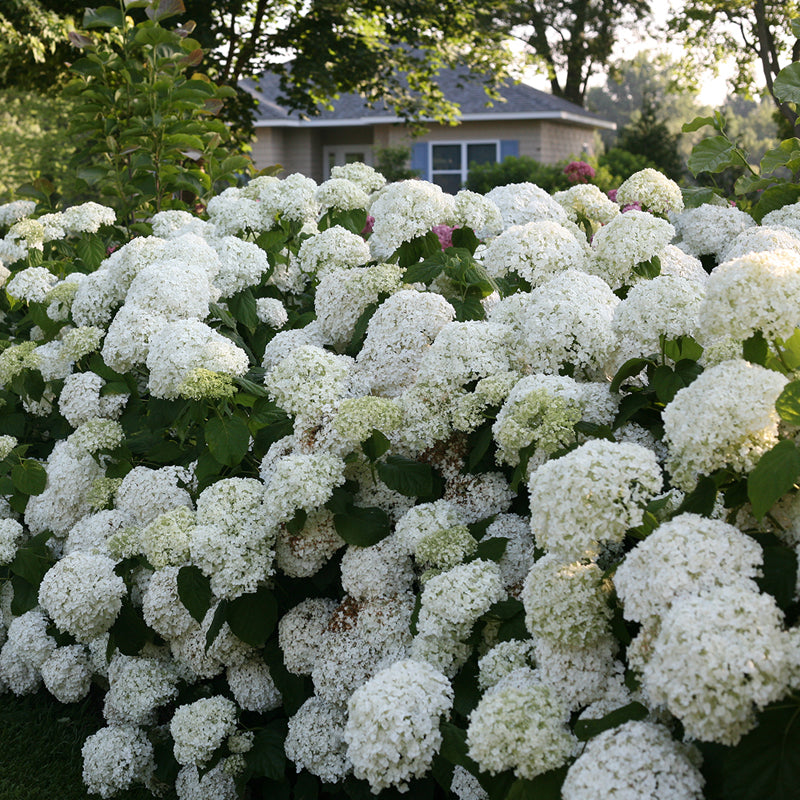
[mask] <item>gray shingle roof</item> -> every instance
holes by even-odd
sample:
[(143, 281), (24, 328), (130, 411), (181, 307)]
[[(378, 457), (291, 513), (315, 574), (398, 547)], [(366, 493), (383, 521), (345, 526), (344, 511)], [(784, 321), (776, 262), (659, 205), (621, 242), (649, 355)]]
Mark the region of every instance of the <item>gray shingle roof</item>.
[[(462, 120), (499, 118), (506, 119), (561, 119), (593, 127), (614, 128), (614, 124), (572, 103), (522, 83), (507, 83), (500, 89), (505, 102), (493, 100), (493, 105), (487, 106), (489, 101), (480, 80), (464, 80), (464, 73), (453, 70), (443, 70), (439, 76), (438, 83), (446, 98), (459, 106)], [(244, 80), (239, 84), (258, 100), (255, 121), (256, 127), (309, 125), (316, 126), (372, 124), (379, 122), (402, 122), (382, 101), (370, 108), (364, 99), (356, 94), (342, 94), (339, 99), (332, 101), (333, 110), (321, 109), (320, 114), (304, 122), (297, 112), (291, 112), (277, 103), (277, 98), (280, 94), (279, 79), (275, 73), (265, 72), (256, 84), (253, 80)]]

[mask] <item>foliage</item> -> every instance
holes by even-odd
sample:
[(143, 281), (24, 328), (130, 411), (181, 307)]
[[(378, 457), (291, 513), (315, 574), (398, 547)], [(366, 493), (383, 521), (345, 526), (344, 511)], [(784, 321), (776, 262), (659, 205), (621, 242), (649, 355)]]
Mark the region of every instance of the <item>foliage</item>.
[(408, 167), (411, 152), (409, 147), (399, 146), (395, 147), (374, 147), (375, 168), (390, 182), (404, 180), (419, 177), (419, 171)]
[(544, 3), (533, 0), (511, 0), (501, 14), (516, 36), (527, 44), (535, 64), (548, 75), (552, 94), (582, 106), (586, 95), (588, 79), (596, 72), (607, 67), (620, 30), (642, 24), (649, 14), (649, 4), (640, 0), (562, 0)]
[(622, 129), (618, 139), (618, 147), (632, 154), (644, 157), (655, 167), (675, 181), (681, 180), (684, 171), (683, 164), (678, 151), (678, 135), (670, 133), (665, 122), (659, 118), (655, 97), (647, 93), (643, 96), (640, 113), (637, 118)]
[(94, 191), (114, 205), (124, 219), (131, 221), (166, 208), (190, 208), (237, 181), (237, 174), (247, 171), (250, 159), (230, 151), (231, 134), (222, 120), (214, 119), (233, 90), (217, 86), (201, 72), (186, 73), (201, 62), (203, 54), (198, 42), (190, 37), (191, 26), (168, 30), (160, 22), (182, 10), (182, 3), (172, 3), (168, 13), (157, 0), (137, 0), (126, 7), (145, 7), (150, 18), (136, 24), (122, 11), (109, 7), (86, 11), (82, 24), (89, 30), (101, 29), (107, 33), (100, 39), (90, 33), (71, 33), (72, 42), (83, 49), (85, 55), (70, 66), (74, 76), (65, 93), (77, 101), (69, 133), (78, 142), (73, 164), (79, 180), (77, 192)]
[(468, 190), (484, 193), (495, 187), (512, 183), (531, 182), (550, 192), (568, 188), (571, 185), (561, 166), (544, 164), (529, 156), (510, 156), (500, 162), (471, 165), (465, 186)]
[(730, 0), (691, 0), (672, 13), (668, 21), (668, 30), (675, 42), (683, 46), (689, 55), (681, 64), (683, 82), (696, 85), (703, 75), (729, 59), (733, 59), (736, 65), (736, 73), (733, 79), (734, 90), (745, 93), (752, 92), (756, 83), (753, 68), (754, 57), (758, 60), (767, 90), (773, 98), (776, 107), (791, 126), (797, 126), (797, 110), (775, 90), (775, 82), (787, 61), (800, 61), (800, 10), (795, 0), (762, 0), (743, 3)]
[(74, 103), (63, 96), (42, 95), (34, 91), (3, 89), (0, 93), (0, 170), (0, 196), (10, 200), (19, 186), (41, 178), (47, 179), (57, 185), (64, 185), (68, 175), (68, 163), (74, 151), (74, 143), (67, 134), (67, 127), (73, 113)]

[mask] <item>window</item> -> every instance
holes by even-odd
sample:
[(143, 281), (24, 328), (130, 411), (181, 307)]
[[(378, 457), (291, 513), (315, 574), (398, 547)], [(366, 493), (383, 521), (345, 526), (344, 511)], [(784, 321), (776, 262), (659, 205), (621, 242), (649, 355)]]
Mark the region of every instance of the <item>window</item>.
[(328, 146), (324, 148), (323, 159), (323, 165), (324, 179), (326, 180), (330, 178), (331, 169), (335, 166), (356, 162), (362, 162), (372, 166), (373, 160), (372, 146), (368, 145), (342, 145), (338, 146)]
[(499, 161), (499, 142), (453, 142), (431, 143), (430, 163), (431, 167), (431, 181), (439, 186), (448, 193), (454, 194), (460, 190), (466, 181), (470, 163), (493, 163)]

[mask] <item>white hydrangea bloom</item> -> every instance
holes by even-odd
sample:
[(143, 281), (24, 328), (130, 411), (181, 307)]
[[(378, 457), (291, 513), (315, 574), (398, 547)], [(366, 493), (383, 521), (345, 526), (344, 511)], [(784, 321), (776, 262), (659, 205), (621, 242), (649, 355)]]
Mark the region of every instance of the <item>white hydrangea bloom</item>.
[(275, 367), (265, 377), (264, 382), (273, 400), (289, 414), (315, 417), (334, 405), (336, 401), (347, 393), (348, 379), (354, 362), (348, 357), (334, 354), (310, 344), (295, 348)]
[(535, 445), (536, 449), (529, 462), (531, 466), (540, 464), (552, 453), (575, 440), (574, 425), (582, 419), (601, 425), (612, 423), (617, 404), (605, 383), (579, 383), (567, 376), (537, 374), (524, 377), (512, 389), (498, 413), (492, 429), (494, 438), (498, 446), (498, 463), (505, 462), (515, 467), (520, 461), (520, 450)]
[(150, 785), (155, 768), (153, 747), (144, 730), (130, 725), (116, 725), (101, 729), (87, 738), (82, 748), (83, 768), (83, 780), (89, 792), (108, 798), (120, 791), (137, 784)]
[(224, 375), (233, 376), (245, 375), (249, 367), (248, 354), (229, 339), (198, 320), (182, 320), (165, 324), (152, 336), (146, 362), (150, 373), (148, 387), (154, 397), (172, 399), (179, 396), (182, 384), (193, 370), (201, 368)]
[(667, 245), (659, 255), (662, 276), (672, 276), (703, 284), (707, 283), (708, 275), (699, 259), (687, 253), (676, 245)]
[(170, 209), (158, 212), (151, 217), (150, 221), (152, 225), (153, 235), (157, 237), (167, 239), (179, 236), (185, 233), (192, 233), (202, 236), (208, 223), (204, 220), (189, 212), (175, 209)]
[(58, 277), (52, 273), (45, 267), (29, 267), (16, 273), (12, 279), (7, 282), (5, 289), (11, 297), (23, 300), (28, 303), (36, 302), (40, 303), (44, 302), (48, 293), (58, 282)]
[(409, 779), (423, 776), (429, 769), (442, 741), (439, 726), (441, 716), (451, 710), (453, 699), (453, 691), (448, 680), (431, 666), (412, 660), (402, 660), (381, 671), (354, 693), (348, 704), (348, 719), (343, 733), (356, 777), (367, 780), (373, 793), (392, 786), (406, 791)]
[(326, 783), (339, 783), (352, 771), (352, 764), (347, 753), (347, 744), (344, 737), (347, 714), (343, 708), (313, 696), (306, 700), (300, 708), (288, 721), (288, 732), (284, 744), (287, 757), (295, 764), (298, 772), (303, 768)]
[(417, 504), (411, 508), (397, 521), (393, 538), (404, 551), (410, 554), (415, 553), (418, 545), (426, 536), (464, 524), (464, 517), (458, 507), (446, 500)]
[(389, 537), (370, 547), (348, 546), (341, 561), (341, 579), (343, 591), (357, 600), (368, 600), (386, 596), (393, 596), (410, 590), (415, 576), (412, 567), (410, 559), (393, 537)]
[(699, 752), (674, 740), (666, 728), (648, 721), (632, 721), (603, 732), (589, 741), (580, 756), (569, 769), (562, 788), (563, 800), (593, 800), (601, 791), (605, 796), (626, 800), (702, 800), (704, 779), (698, 768)]
[(75, 235), (83, 232), (96, 233), (100, 227), (113, 225), (116, 221), (116, 212), (112, 208), (90, 201), (76, 206), (68, 207), (61, 215), (61, 223), (67, 235)]
[(762, 252), (752, 252), (720, 265), (713, 270), (708, 279), (705, 301), (700, 311), (700, 319), (704, 339), (731, 337), (741, 342), (760, 330), (769, 341), (776, 338), (787, 339), (793, 334), (798, 323), (797, 306), (800, 295), (800, 251), (768, 250)]
[(227, 682), (237, 704), (245, 710), (262, 713), (280, 707), (282, 700), (281, 695), (274, 682), (268, 666), (261, 658), (247, 660), (242, 663), (228, 667), (226, 674)]
[(5, 265), (12, 265), (26, 256), (27, 252), (27, 248), (14, 242), (6, 237), (0, 240), (0, 286), (4, 285), (11, 272)]
[(577, 223), (580, 217), (584, 217), (593, 223), (594, 229), (609, 222), (620, 213), (619, 205), (612, 200), (594, 184), (577, 184), (565, 190), (553, 193), (553, 198), (565, 208), (571, 220)]
[(301, 270), (306, 274), (321, 276), (334, 269), (346, 269), (362, 266), (371, 260), (369, 245), (359, 236), (338, 225), (327, 229), (303, 241), (298, 252), (298, 261)]
[(482, 255), (482, 263), (492, 277), (503, 277), (512, 271), (535, 287), (558, 273), (568, 269), (585, 269), (588, 264), (588, 253), (572, 232), (557, 222), (549, 220), (540, 220), (509, 228), (488, 243)]
[(699, 476), (707, 475), (720, 468), (728, 468), (741, 473), (749, 472), (764, 453), (777, 443), (779, 418), (774, 405), (787, 380), (782, 374), (742, 360), (728, 360), (709, 368), (690, 385), (678, 391), (663, 413), (664, 439), (669, 449), (667, 467), (676, 486), (687, 491), (693, 488)]
[(257, 198), (261, 214), (262, 224), (265, 228), (270, 228), (278, 217), (301, 224), (315, 221), (319, 213), (319, 206), (315, 198), (317, 187), (316, 181), (299, 173), (293, 173), (283, 179), (260, 182), (264, 179), (255, 178), (242, 193), (248, 194), (252, 186), (254, 191), (253, 197)]
[(143, 527), (151, 522), (161, 514), (180, 506), (192, 509), (193, 505), (189, 493), (178, 484), (188, 482), (190, 475), (186, 469), (169, 466), (156, 470), (145, 467), (136, 467), (126, 475), (115, 496), (115, 506), (124, 516), (131, 527)]
[(220, 297), (226, 298), (251, 286), (258, 284), (262, 277), (269, 269), (269, 262), (265, 251), (252, 242), (248, 242), (234, 236), (227, 236), (210, 242), (219, 256), (219, 271), (213, 280), (213, 284)]
[(676, 231), (670, 223), (647, 212), (633, 210), (617, 216), (595, 234), (592, 241), (593, 256), (586, 267), (586, 271), (602, 277), (614, 290), (626, 284), (634, 283), (636, 279), (633, 269), (638, 263), (648, 261), (659, 254), (672, 241)]
[(673, 276), (660, 275), (652, 279), (640, 282), (631, 287), (626, 298), (619, 303), (614, 311), (612, 328), (619, 340), (620, 362), (629, 358), (651, 355), (660, 351), (660, 336), (665, 335), (668, 341), (684, 335), (696, 337), (700, 326), (698, 318), (705, 293), (704, 286), (698, 282)]
[(188, 611), (179, 599), (177, 587), (177, 577), (180, 567), (174, 566), (161, 569), (154, 572), (149, 581), (142, 600), (142, 611), (145, 622), (165, 639), (170, 640), (181, 636), (189, 631), (193, 624), (193, 620)]
[(126, 305), (119, 309), (109, 327), (101, 353), (105, 363), (117, 372), (124, 373), (145, 364), (148, 356), (151, 341), (167, 322), (163, 316), (150, 313), (139, 307)]
[(350, 181), (361, 187), (363, 191), (370, 193), (378, 190), (385, 185), (386, 181), (385, 177), (378, 171), (372, 167), (362, 162), (353, 162), (343, 165), (336, 165), (331, 168), (331, 178), (342, 178)]
[(721, 263), (737, 259), (749, 254), (770, 251), (786, 251), (795, 255), (800, 255), (800, 231), (788, 227), (763, 225), (748, 228), (737, 235), (721, 252), (719, 258)]
[(375, 219), (369, 245), (374, 257), (378, 259), (386, 259), (403, 243), (425, 234), (438, 224), (452, 224), (455, 214), (455, 202), (453, 197), (443, 192), (439, 186), (425, 181), (407, 180), (388, 185), (376, 196), (368, 211)]
[(494, 774), (511, 768), (518, 777), (529, 779), (563, 765), (575, 750), (577, 743), (567, 726), (570, 711), (565, 701), (554, 691), (540, 682), (533, 670), (522, 668), (512, 672), (487, 692), (470, 715), (467, 733), (468, 754), (483, 770)]
[(0, 519), (0, 564), (10, 564), (14, 559), (17, 549), (23, 538), (24, 532), (23, 526), (17, 521), (11, 518)]
[(77, 702), (87, 696), (91, 685), (91, 680), (93, 672), (84, 645), (69, 645), (56, 648), (42, 666), (41, 673), (44, 684), (50, 693), (61, 703), (70, 703)]
[(680, 214), (671, 218), (678, 238), (678, 246), (691, 255), (696, 256), (711, 254), (719, 258), (726, 246), (742, 231), (756, 224), (751, 216), (735, 207), (704, 204), (696, 208), (686, 209)]
[(267, 343), (262, 361), (262, 365), (265, 370), (269, 371), (276, 366), (296, 348), (307, 345), (322, 347), (328, 342), (318, 323), (314, 321), (304, 327), (297, 329), (291, 329), (279, 332)]
[(730, 524), (689, 513), (684, 513), (660, 525), (628, 554), (615, 573), (614, 582), (618, 596), (623, 601), (625, 617), (647, 624), (655, 622), (681, 597), (729, 585), (740, 585), (743, 590), (757, 591), (755, 580), (759, 575), (763, 557), (762, 548), (754, 538), (746, 535)]
[(533, 640), (510, 640), (498, 643), (478, 660), (478, 686), (484, 690), (494, 687), (505, 677), (518, 669), (534, 667)]
[(320, 206), (320, 210), (324, 212), (331, 209), (342, 211), (365, 208), (369, 203), (368, 193), (356, 183), (346, 178), (340, 177), (332, 177), (320, 184), (316, 191), (315, 198)]
[(294, 534), (290, 533), (285, 525), (279, 526), (275, 547), (275, 566), (288, 577), (308, 577), (317, 573), (339, 549), (346, 545), (336, 530), (332, 513), (325, 508), (309, 512), (305, 523), (300, 531)]
[(789, 204), (769, 212), (762, 219), (762, 225), (773, 227), (786, 227), (794, 229), (800, 233), (800, 202)]
[(314, 301), (317, 320), (321, 330), (338, 349), (342, 349), (351, 341), (359, 318), (370, 305), (376, 302), (380, 294), (392, 294), (400, 288), (403, 269), (394, 264), (380, 264), (372, 266), (361, 267), (326, 269), (320, 278)]
[(47, 633), (48, 620), (38, 608), (11, 619), (10, 608), (5, 616), (8, 626), (7, 639), (0, 652), (0, 681), (16, 695), (28, 694), (40, 688), (41, 668), (56, 648), (56, 640)]
[(165, 705), (176, 697), (178, 677), (174, 668), (169, 663), (155, 659), (116, 655), (108, 666), (109, 689), (105, 696), (103, 714), (108, 723), (114, 725), (131, 725), (144, 726), (153, 724), (156, 720), (155, 711), (158, 707)]
[(273, 298), (258, 298), (256, 301), (256, 313), (260, 322), (272, 328), (279, 329), (283, 327), (288, 321), (288, 313), (284, 305), (280, 300)]
[(192, 703), (180, 706), (176, 710), (170, 723), (170, 732), (174, 741), (174, 752), (176, 760), (183, 765), (202, 765), (208, 761), (222, 742), (236, 730), (237, 708), (235, 703), (220, 695), (199, 699)]
[(683, 723), (687, 737), (734, 746), (756, 723), (755, 711), (784, 696), (790, 685), (796, 660), (795, 644), (783, 629), (783, 615), (772, 597), (736, 584), (678, 598), (668, 612), (662, 616), (660, 630), (650, 638), (644, 630), (628, 649), (629, 663), (641, 673), (643, 689), (651, 704), (663, 705)]
[(494, 202), (487, 197), (465, 189), (455, 193), (455, 212), (454, 221), (457, 226), (466, 226), (472, 229), (478, 238), (483, 239), (499, 234), (504, 228), (501, 211)]
[(241, 756), (230, 756), (223, 759), (211, 769), (202, 773), (195, 765), (187, 765), (181, 768), (175, 780), (175, 790), (178, 800), (238, 800), (240, 794), (236, 784), (236, 774), (242, 768)]
[(106, 382), (98, 375), (92, 372), (69, 374), (64, 380), (64, 385), (59, 397), (59, 411), (75, 429), (93, 418), (118, 419), (129, 398), (129, 394), (113, 394), (101, 395), (101, 391)]
[(510, 513), (500, 513), (488, 527), (484, 539), (503, 538), (508, 540), (505, 552), (498, 564), (500, 568), (503, 584), (514, 596), (518, 595), (522, 584), (534, 562), (534, 544), (529, 519)]
[(18, 221), (34, 213), (36, 206), (36, 202), (28, 200), (18, 200), (0, 205), (0, 226), (9, 226)]
[(278, 638), (287, 670), (295, 675), (310, 675), (319, 656), (323, 634), (329, 624), (332, 614), (337, 606), (337, 602), (326, 598), (307, 598), (284, 615), (278, 623)]
[(538, 286), (531, 294), (523, 324), (523, 347), (528, 365), (532, 372), (556, 374), (564, 364), (573, 365), (575, 377), (594, 378), (605, 377), (604, 369), (617, 341), (612, 328), (612, 319), (619, 300), (603, 280), (575, 269), (567, 269)]
[(366, 340), (357, 358), (358, 367), (369, 378), (372, 394), (395, 397), (414, 382), (421, 359), (442, 328), (455, 319), (455, 310), (441, 295), (429, 292), (420, 292), (413, 290), (401, 290), (390, 297), (380, 305), (368, 324)]
[(532, 183), (519, 183), (496, 187), (487, 193), (485, 197), (495, 203), (500, 210), (505, 228), (517, 225), (523, 225), (529, 222), (544, 220), (548, 220), (560, 223), (567, 221), (568, 216), (563, 207), (544, 190)]
[(661, 470), (654, 452), (640, 445), (596, 439), (589, 441), (562, 457), (541, 465), (530, 477), (531, 528), (538, 546), (569, 561), (596, 557), (604, 544), (622, 542), (627, 529), (641, 524), (646, 504), (660, 492), (662, 485)]
[(645, 210), (655, 214), (665, 215), (670, 214), (679, 214), (684, 209), (684, 204), (680, 186), (658, 170), (646, 168), (635, 173), (625, 180), (617, 190), (616, 201), (620, 206), (637, 203)]
[(526, 627), (533, 636), (545, 638), (562, 645), (582, 647), (590, 646), (609, 635), (608, 623), (613, 613), (608, 601), (611, 590), (610, 582), (603, 579), (603, 572), (596, 564), (579, 562), (563, 563), (556, 555), (548, 554), (537, 561), (530, 569), (521, 594), (526, 614)]
[(221, 193), (211, 198), (206, 206), (210, 224), (213, 225), (214, 233), (219, 236), (235, 234), (242, 230), (260, 231), (272, 226), (264, 223), (263, 210), (259, 202), (253, 197), (249, 197), (236, 187), (228, 187)]
[(114, 573), (115, 562), (106, 556), (80, 551), (74, 551), (60, 560), (45, 574), (39, 589), (39, 603), (52, 619), (60, 630), (69, 632), (80, 642), (85, 643), (107, 631), (116, 619), (121, 607), (121, 599), (126, 592), (124, 580)]

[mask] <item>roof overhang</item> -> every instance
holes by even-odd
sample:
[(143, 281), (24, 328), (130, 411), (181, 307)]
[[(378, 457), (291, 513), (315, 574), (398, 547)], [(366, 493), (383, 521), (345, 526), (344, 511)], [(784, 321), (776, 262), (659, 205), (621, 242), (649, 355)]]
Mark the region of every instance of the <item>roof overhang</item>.
[[(458, 122), (502, 122), (536, 120), (546, 120), (560, 122), (568, 122), (589, 128), (601, 128), (616, 131), (616, 123), (566, 111), (542, 111), (538, 112), (508, 113), (498, 112), (493, 113), (465, 114), (459, 116)], [(380, 116), (375, 115), (342, 119), (326, 119), (314, 118), (305, 120), (289, 119), (255, 120), (254, 128), (275, 128), (279, 127), (294, 128), (306, 127), (313, 128), (366, 126), (388, 124), (403, 124), (406, 120), (392, 115)], [(436, 120), (423, 118), (422, 123), (435, 124)]]

